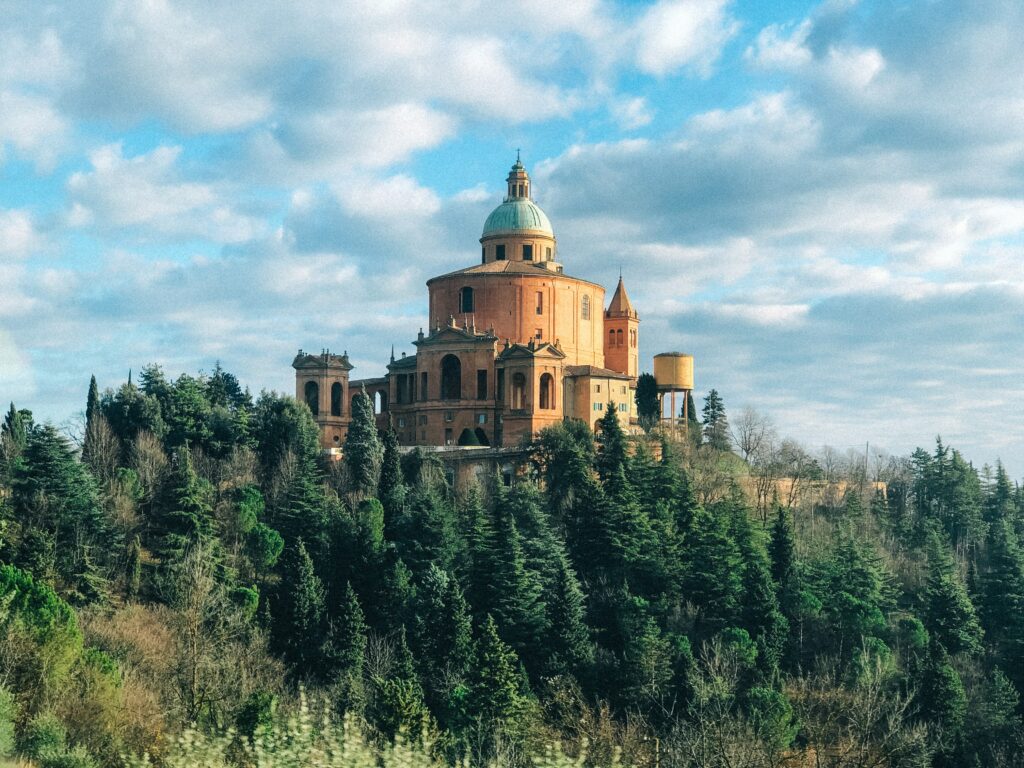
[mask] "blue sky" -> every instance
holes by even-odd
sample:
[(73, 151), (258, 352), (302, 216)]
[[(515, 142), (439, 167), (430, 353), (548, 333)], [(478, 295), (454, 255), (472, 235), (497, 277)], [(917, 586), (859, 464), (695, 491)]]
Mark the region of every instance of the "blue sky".
[(89, 374), (114, 387), (134, 368), (157, 361), (170, 373), (211, 369), (218, 359), (253, 389), (292, 390), (290, 362), (296, 348), (348, 350), (360, 375), (379, 375), (392, 344), (407, 351), (426, 313), (426, 278), (476, 261), (481, 223), (499, 198), (516, 147), (533, 173), (535, 196), (553, 221), (566, 271), (610, 285), (621, 268), (641, 317), (642, 356), (678, 349), (696, 355), (699, 392), (716, 387), (731, 412), (751, 405), (810, 448), (874, 445), (902, 454), (941, 435), (979, 464), (1002, 459), (1015, 477), (1024, 476), (1024, 209), (1024, 11), (1019, 2), (727, 2), (723, 0), (525, 2), (248, 4), (246, 14), (224, 4), (170, 1), (59, 3), (9, 1), (0, 20), (0, 396), (59, 424), (82, 409)]

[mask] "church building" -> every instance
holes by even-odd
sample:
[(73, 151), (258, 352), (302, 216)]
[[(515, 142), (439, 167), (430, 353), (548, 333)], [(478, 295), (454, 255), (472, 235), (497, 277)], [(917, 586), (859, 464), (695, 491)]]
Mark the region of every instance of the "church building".
[(392, 425), (402, 446), (516, 446), (545, 427), (567, 419), (582, 419), (592, 427), (612, 407), (626, 429), (636, 422), (635, 388), (639, 371), (639, 316), (630, 301), (621, 277), (608, 304), (604, 286), (567, 274), (560, 260), (556, 238), (548, 217), (532, 199), (530, 176), (518, 158), (508, 175), (505, 199), (486, 219), (481, 237), (480, 263), (429, 279), (429, 332), (420, 331), (414, 342), (416, 353), (390, 359), (385, 377), (351, 380), (348, 355), (299, 353), (294, 360), (297, 398), (307, 403), (320, 427), (323, 447), (333, 452), (341, 448), (350, 422), (352, 397), (363, 389), (374, 401), (380, 427)]

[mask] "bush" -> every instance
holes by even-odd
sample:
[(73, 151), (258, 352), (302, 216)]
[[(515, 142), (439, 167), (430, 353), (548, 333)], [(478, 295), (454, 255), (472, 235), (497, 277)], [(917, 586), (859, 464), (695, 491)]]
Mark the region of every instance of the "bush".
[(0, 685), (0, 759), (8, 757), (13, 753), (15, 744), (14, 725), (17, 716), (17, 705), (12, 693)]
[(41, 757), (38, 762), (40, 768), (97, 768), (97, 762), (83, 747), (79, 746), (70, 750)]
[(48, 712), (37, 714), (23, 729), (18, 745), (18, 751), (25, 756), (42, 762), (46, 758), (50, 756), (65, 753), (67, 734), (65, 727), (56, 716)]

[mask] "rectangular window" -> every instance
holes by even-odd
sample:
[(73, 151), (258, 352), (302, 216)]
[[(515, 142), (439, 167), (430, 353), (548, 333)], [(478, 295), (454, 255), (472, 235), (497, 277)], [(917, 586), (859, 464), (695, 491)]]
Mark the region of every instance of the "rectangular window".
[(408, 374), (410, 397), (409, 403), (414, 402), (417, 398), (417, 384), (416, 373)]
[(523, 244), (523, 261), (533, 261), (533, 244)]
[(552, 258), (552, 251), (551, 247), (546, 247), (545, 254), (545, 260), (550, 261)]
[(487, 387), (488, 381), (487, 370), (483, 369), (477, 371), (477, 400), (483, 400), (487, 399)]
[(593, 406), (594, 411), (602, 411), (604, 407), (603, 403), (597, 402), (599, 403), (594, 403)]
[(496, 260), (506, 260), (505, 249), (505, 244), (500, 244), (496, 246), (495, 256)]
[(399, 417), (398, 420), (398, 426), (401, 427), (405, 427), (406, 424), (405, 417)]
[(597, 393), (601, 393), (601, 385), (599, 384), (595, 384), (595, 392)]
[(486, 247), (482, 245), (482, 263), (486, 263)]
[(499, 369), (497, 372), (497, 388), (496, 399), (500, 402), (504, 402), (505, 392), (505, 373), (504, 369)]
[(445, 445), (453, 445), (453, 430), (450, 428), (445, 428)]
[(445, 422), (452, 422), (454, 419), (454, 412), (452, 411), (445, 411), (445, 417), (444, 415)]
[(543, 314), (543, 292), (538, 291), (536, 294), (536, 314)]
[(424, 371), (420, 376), (420, 399), (424, 401), (428, 399), (428, 373)]
[(626, 412), (627, 410), (627, 404), (623, 403), (619, 404), (618, 409), (621, 412)]
[(478, 413), (476, 417), (476, 422), (481, 425), (487, 423), (487, 413)]
[(538, 328), (535, 333), (535, 337), (537, 340), (541, 340), (543, 336), (543, 329)]

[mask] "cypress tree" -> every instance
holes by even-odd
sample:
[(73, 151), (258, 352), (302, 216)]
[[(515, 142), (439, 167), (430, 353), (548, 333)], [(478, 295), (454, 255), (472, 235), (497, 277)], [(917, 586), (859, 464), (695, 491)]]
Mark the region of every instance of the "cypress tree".
[(771, 574), (774, 581), (779, 586), (780, 592), (785, 590), (793, 574), (795, 565), (795, 544), (791, 527), (786, 510), (781, 504), (776, 504), (776, 519), (772, 528), (768, 549), (771, 565)]
[(378, 487), (378, 497), (383, 505), (385, 516), (385, 528), (389, 536), (395, 520), (402, 512), (408, 490), (405, 484), (401, 466), (398, 439), (393, 427), (389, 425), (388, 429), (384, 435), (382, 460), (380, 476)]
[(652, 374), (645, 372), (638, 377), (635, 395), (638, 417), (641, 427), (648, 433), (660, 420), (660, 399), (658, 395), (656, 380)]
[(349, 491), (358, 498), (375, 494), (378, 489), (384, 451), (378, 432), (372, 402), (365, 392), (359, 392), (352, 400), (352, 418), (344, 444), (344, 456), (348, 473)]
[(139, 535), (135, 535), (132, 540), (127, 553), (125, 575), (125, 588), (126, 596), (129, 600), (133, 600), (137, 598), (139, 594), (141, 585), (141, 541)]
[(742, 557), (742, 594), (739, 618), (741, 627), (746, 629), (758, 648), (757, 666), (763, 682), (773, 680), (778, 671), (789, 629), (789, 622), (781, 611), (767, 556), (759, 542), (755, 542), (747, 511), (744, 507), (739, 506), (733, 511), (735, 538)]
[(462, 680), (467, 673), (472, 657), (472, 631), (468, 607), (456, 579), (433, 564), (417, 591), (413, 634), (422, 677), (426, 682), (432, 709), (439, 711), (445, 707), (449, 692), (445, 687), (451, 679)]

